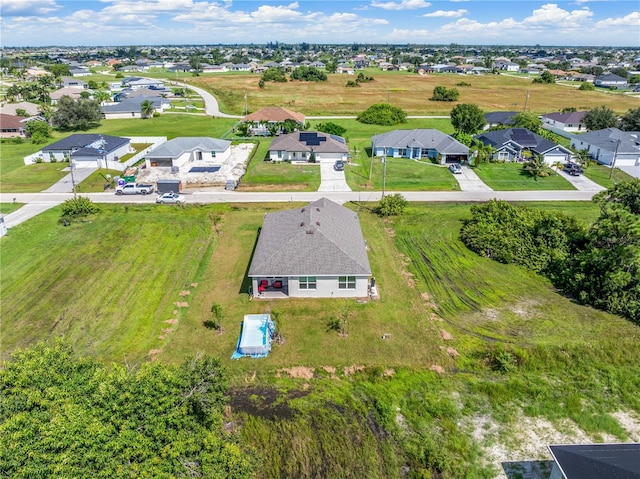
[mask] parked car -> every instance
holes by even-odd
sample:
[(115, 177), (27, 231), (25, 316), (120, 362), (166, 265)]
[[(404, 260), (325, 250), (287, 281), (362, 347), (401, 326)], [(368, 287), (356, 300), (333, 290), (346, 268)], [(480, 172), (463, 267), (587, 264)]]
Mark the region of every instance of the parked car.
[(584, 171), (581, 166), (577, 164), (572, 162), (568, 162), (564, 164), (564, 171), (570, 175), (575, 176), (580, 176)]
[(462, 170), (461, 165), (457, 163), (452, 163), (454, 164), (449, 165), (449, 170), (454, 174), (462, 174)]
[(156, 203), (163, 204), (183, 204), (186, 202), (186, 198), (179, 194), (172, 192), (168, 193), (165, 193), (161, 195), (158, 195), (156, 199)]
[(115, 194), (118, 195), (141, 194), (145, 195), (148, 194), (153, 193), (154, 189), (153, 185), (149, 184), (125, 183), (124, 185), (120, 185), (116, 187)]
[(343, 171), (344, 169), (344, 162), (341, 160), (337, 160), (334, 165), (334, 169), (337, 171)]

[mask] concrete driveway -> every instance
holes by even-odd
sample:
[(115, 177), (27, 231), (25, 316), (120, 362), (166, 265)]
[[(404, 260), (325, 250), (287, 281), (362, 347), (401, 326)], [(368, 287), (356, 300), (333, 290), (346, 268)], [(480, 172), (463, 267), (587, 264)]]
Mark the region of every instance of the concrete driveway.
[(320, 162), (321, 174), (321, 184), (318, 191), (323, 192), (351, 191), (350, 187), (347, 184), (344, 171), (336, 171), (334, 168), (334, 162)]
[(558, 173), (564, 178), (572, 184), (577, 190), (582, 191), (598, 192), (606, 189), (583, 175), (577, 176), (573, 176), (562, 170), (559, 170)]
[(466, 165), (462, 165), (462, 173), (453, 175), (458, 182), (460, 186), (461, 191), (493, 191), (490, 187), (485, 184), (470, 167)]
[(632, 176), (636, 178), (640, 179), (640, 166), (620, 166), (619, 169)]
[(64, 169), (70, 173), (64, 177), (43, 192), (50, 193), (73, 193), (73, 180), (76, 186), (82, 181), (89, 177), (98, 168), (76, 168), (74, 171), (72, 176), (70, 167)]

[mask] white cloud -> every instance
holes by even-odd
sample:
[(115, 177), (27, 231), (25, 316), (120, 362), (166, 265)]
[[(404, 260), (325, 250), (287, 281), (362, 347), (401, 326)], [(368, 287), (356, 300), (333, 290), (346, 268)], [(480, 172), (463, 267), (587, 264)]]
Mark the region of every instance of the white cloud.
[(387, 2), (372, 1), (370, 6), (387, 10), (408, 10), (426, 8), (430, 7), (432, 4), (423, 0), (402, 0), (399, 2), (395, 2), (391, 1)]
[[(615, 18), (610, 18), (600, 21), (596, 23), (596, 27), (598, 28), (614, 26), (619, 26), (640, 27), (640, 12), (636, 11), (629, 14), (623, 17)], [(637, 37), (635, 42), (637, 44)]]
[(0, 7), (1, 16), (40, 16), (60, 9), (55, 0), (3, 0)]
[(393, 29), (392, 32), (385, 36), (385, 39), (391, 42), (397, 42), (402, 43), (410, 41), (413, 43), (418, 43), (422, 42), (429, 43), (434, 41), (436, 37), (431, 31), (424, 29), (419, 30), (407, 29)]
[(583, 7), (582, 9), (569, 11), (559, 8), (557, 4), (547, 4), (533, 11), (531, 16), (527, 17), (523, 20), (523, 24), (528, 25), (547, 25), (552, 24), (569, 25), (574, 22), (578, 26), (593, 16), (593, 12), (587, 7)]
[(436, 17), (453, 18), (457, 18), (462, 16), (468, 12), (468, 10), (462, 9), (447, 11), (443, 10), (439, 10), (429, 13), (422, 15), (424, 17)]

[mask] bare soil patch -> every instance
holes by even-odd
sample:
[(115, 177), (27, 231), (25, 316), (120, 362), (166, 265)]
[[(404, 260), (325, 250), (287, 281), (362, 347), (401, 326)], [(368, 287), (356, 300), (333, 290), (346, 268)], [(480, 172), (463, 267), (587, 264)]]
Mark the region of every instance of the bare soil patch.
[(286, 373), (289, 377), (294, 378), (312, 379), (314, 375), (315, 369), (313, 368), (301, 366), (297, 366), (289, 368), (284, 368), (277, 371)]

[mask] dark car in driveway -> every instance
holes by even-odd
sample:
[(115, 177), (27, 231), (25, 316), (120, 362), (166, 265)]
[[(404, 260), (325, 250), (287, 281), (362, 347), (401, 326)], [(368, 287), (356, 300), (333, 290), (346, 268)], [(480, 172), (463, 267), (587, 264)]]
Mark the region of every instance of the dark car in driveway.
[(568, 173), (569, 175), (574, 176), (580, 176), (584, 171), (582, 167), (575, 163), (569, 162), (564, 164), (564, 171)]
[(334, 165), (334, 169), (337, 171), (343, 171), (344, 169), (344, 161), (341, 160), (337, 160)]

